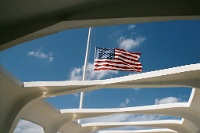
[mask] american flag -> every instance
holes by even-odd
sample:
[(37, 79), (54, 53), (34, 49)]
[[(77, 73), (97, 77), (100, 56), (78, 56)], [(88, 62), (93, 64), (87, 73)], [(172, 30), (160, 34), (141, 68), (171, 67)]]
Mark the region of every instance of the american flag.
[(96, 55), (94, 63), (94, 70), (115, 70), (130, 71), (134, 71), (141, 72), (142, 70), (142, 65), (139, 60), (141, 53), (129, 52), (125, 50), (117, 48), (97, 48), (96, 46)]

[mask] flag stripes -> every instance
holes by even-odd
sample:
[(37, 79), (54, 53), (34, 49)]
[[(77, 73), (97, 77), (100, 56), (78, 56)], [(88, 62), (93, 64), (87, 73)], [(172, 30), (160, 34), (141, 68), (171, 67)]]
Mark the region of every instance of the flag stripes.
[(94, 70), (113, 70), (130, 71), (134, 71), (141, 72), (142, 70), (142, 65), (139, 60), (141, 53), (128, 52), (128, 51), (122, 49), (116, 48), (117, 49), (100, 48), (96, 48), (96, 58), (94, 62)]

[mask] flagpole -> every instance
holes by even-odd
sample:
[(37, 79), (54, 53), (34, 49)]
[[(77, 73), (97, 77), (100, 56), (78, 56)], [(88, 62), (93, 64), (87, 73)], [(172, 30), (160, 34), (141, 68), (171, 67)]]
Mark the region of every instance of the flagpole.
[[(84, 64), (83, 75), (82, 81), (85, 81), (86, 75), (87, 66), (89, 53), (90, 41), (92, 27), (89, 27), (88, 35), (87, 44), (85, 58)], [(80, 97), (79, 109), (82, 109), (84, 97), (84, 92), (81, 92)]]

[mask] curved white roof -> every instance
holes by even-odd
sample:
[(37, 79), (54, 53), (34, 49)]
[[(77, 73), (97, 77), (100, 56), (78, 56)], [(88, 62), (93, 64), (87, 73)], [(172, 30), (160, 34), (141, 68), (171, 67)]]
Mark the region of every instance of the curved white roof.
[[(143, 133), (152, 133), (150, 132), (159, 133), (198, 133), (200, 130), (200, 107), (199, 105), (200, 101), (199, 97), (200, 97), (200, 63), (161, 70), (138, 74), (122, 77), (104, 80), (88, 81), (47, 81), (43, 82), (39, 81), (31, 82), (22, 82), (17, 79), (2, 67), (0, 76), (1, 80), (4, 84), (1, 84), (1, 90), (0, 97), (5, 100), (1, 100), (0, 104), (3, 109), (1, 111), (0, 124), (0, 132), (13, 132), (19, 120), (24, 119), (35, 123), (42, 126), (46, 133), (54, 133), (58, 131), (65, 133), (88, 133), (92, 132), (109, 133), (116, 133), (121, 132), (132, 133), (136, 132)], [(193, 88), (189, 101), (184, 103), (173, 103), (125, 108), (116, 108), (94, 109), (70, 109), (58, 110), (42, 99), (48, 96), (55, 96), (63, 94), (67, 94), (84, 91), (94, 90), (104, 88), (109, 88), (118, 87), (123, 88), (134, 87), (132, 86), (141, 88), (154, 87), (175, 87), (180, 86)], [(79, 124), (76, 120), (86, 118), (118, 114), (122, 113), (129, 114), (157, 114), (181, 117), (183, 120), (166, 120), (146, 121), (124, 122), (100, 122)], [(151, 129), (136, 131), (119, 131), (105, 130), (108, 128), (115, 127), (119, 127), (122, 126), (141, 126), (152, 127), (155, 129)], [(105, 129), (102, 131), (99, 129)]]

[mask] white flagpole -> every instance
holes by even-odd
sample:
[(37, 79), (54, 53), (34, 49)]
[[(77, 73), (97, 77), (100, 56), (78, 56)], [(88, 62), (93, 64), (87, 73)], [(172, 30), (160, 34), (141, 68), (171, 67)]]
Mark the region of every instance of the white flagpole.
[[(88, 56), (89, 51), (90, 41), (91, 32), (92, 28), (90, 26), (89, 28), (88, 35), (87, 44), (85, 57), (84, 66), (83, 72), (83, 76), (82, 80), (84, 81), (86, 77), (86, 72), (87, 68), (88, 58), (89, 54)], [(81, 92), (80, 96), (80, 100), (79, 109), (82, 109), (84, 97), (84, 92)]]

